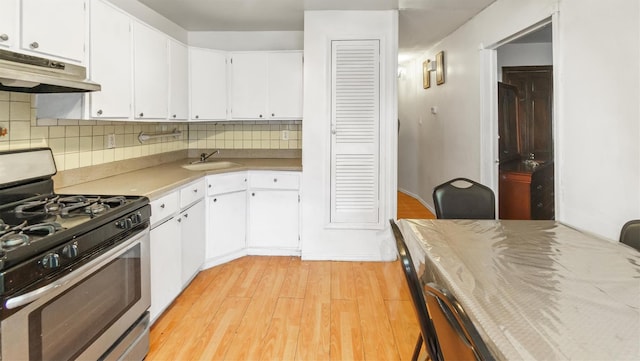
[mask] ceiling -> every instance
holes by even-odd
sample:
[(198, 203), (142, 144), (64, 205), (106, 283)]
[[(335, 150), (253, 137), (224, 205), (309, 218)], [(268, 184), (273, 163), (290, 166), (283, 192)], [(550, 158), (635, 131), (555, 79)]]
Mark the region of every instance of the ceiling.
[(425, 49), (452, 32), (495, 0), (179, 0), (138, 0), (188, 31), (303, 31), (303, 15), (305, 10), (380, 10), (399, 9), (399, 41), (400, 53), (407, 53)]

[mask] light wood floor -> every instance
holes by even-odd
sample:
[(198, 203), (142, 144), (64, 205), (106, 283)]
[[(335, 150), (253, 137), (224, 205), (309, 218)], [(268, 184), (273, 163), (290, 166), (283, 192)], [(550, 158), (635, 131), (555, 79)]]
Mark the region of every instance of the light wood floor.
[[(398, 262), (343, 262), (301, 261), (299, 257), (266, 257), (248, 256), (201, 272), (151, 328), (151, 345), (147, 360), (409, 360), (419, 331), (402, 271)], [(434, 218), (414, 199), (399, 192), (398, 218)]]

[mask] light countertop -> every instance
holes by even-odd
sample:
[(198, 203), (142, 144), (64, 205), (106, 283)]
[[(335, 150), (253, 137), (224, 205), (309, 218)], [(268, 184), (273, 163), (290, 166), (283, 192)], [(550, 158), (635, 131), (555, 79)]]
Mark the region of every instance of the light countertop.
[(302, 171), (301, 158), (216, 158), (215, 161), (228, 161), (240, 164), (240, 166), (214, 170), (200, 171), (193, 171), (182, 168), (181, 166), (196, 159), (184, 159), (96, 180), (56, 189), (56, 193), (63, 194), (91, 194), (114, 195), (137, 195), (146, 196), (153, 200), (183, 185), (196, 180), (206, 175), (225, 173), (249, 170), (296, 171)]

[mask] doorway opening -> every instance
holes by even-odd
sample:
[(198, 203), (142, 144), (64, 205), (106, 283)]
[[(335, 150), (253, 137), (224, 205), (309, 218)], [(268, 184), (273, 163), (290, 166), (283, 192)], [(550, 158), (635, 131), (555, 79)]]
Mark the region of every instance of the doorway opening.
[(498, 71), (497, 126), (499, 136), (498, 145), (498, 206), (500, 219), (555, 219), (553, 111), (553, 79), (552, 26), (551, 22), (534, 31), (503, 44), (496, 49)]

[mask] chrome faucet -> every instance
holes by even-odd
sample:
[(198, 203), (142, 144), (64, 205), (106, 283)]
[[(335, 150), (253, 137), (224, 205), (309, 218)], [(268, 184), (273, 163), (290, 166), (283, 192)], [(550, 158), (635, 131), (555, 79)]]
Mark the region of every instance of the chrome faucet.
[(211, 153), (207, 155), (206, 153), (201, 153), (200, 156), (200, 162), (204, 162), (210, 157), (214, 155), (219, 153), (219, 150), (216, 150)]
[(216, 150), (211, 153), (207, 155), (206, 153), (201, 153), (200, 156), (199, 160), (193, 161), (189, 163), (191, 164), (204, 163), (208, 158), (216, 154), (218, 154), (221, 152), (218, 150)]

